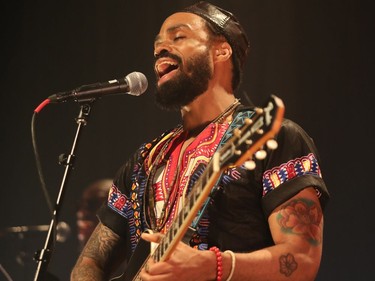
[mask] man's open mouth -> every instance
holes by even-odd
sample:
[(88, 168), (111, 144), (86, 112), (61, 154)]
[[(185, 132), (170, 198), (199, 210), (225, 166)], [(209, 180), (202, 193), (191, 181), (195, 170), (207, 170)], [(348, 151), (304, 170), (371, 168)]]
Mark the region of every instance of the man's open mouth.
[(155, 67), (156, 72), (160, 80), (163, 76), (169, 73), (174, 70), (178, 69), (179, 66), (177, 62), (173, 60), (167, 59), (161, 59), (156, 62)]

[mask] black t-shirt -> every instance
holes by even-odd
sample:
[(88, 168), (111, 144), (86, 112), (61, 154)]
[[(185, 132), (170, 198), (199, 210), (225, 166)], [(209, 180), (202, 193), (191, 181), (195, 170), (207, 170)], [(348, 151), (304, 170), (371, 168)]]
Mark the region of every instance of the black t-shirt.
[[(202, 249), (207, 249), (214, 245), (223, 250), (229, 249), (236, 252), (247, 252), (273, 245), (267, 219), (275, 208), (295, 195), (300, 191), (308, 187), (315, 187), (323, 209), (328, 199), (329, 194), (322, 178), (318, 162), (318, 153), (312, 140), (303, 129), (290, 120), (284, 120), (281, 128), (276, 137), (278, 148), (273, 151), (269, 150), (266, 159), (257, 162), (255, 170), (247, 170), (244, 166), (228, 169), (224, 172), (218, 185), (219, 187), (209, 204), (207, 210), (204, 214), (191, 241), (192, 246)], [(127, 242), (127, 253), (129, 258), (146, 226), (143, 208), (143, 198), (147, 177), (144, 162), (153, 147), (159, 142), (164, 140), (175, 132), (176, 128), (165, 133), (150, 143), (142, 145), (130, 159), (119, 169), (108, 197), (108, 204), (102, 207), (98, 214), (100, 221), (119, 235), (125, 238)], [(242, 107), (239, 111), (243, 112), (250, 109)], [(202, 171), (197, 171), (198, 175)]]

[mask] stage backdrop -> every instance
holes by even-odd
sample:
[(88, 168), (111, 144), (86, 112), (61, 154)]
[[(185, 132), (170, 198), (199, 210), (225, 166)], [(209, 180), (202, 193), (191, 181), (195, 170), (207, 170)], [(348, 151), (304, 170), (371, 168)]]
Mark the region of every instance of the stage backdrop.
[[(69, 177), (62, 203), (60, 219), (70, 225), (71, 233), (66, 242), (56, 244), (49, 270), (61, 280), (66, 280), (78, 253), (75, 214), (84, 188), (97, 179), (113, 177), (119, 167), (142, 142), (149, 140), (180, 121), (178, 112), (162, 112), (154, 106), (153, 41), (164, 18), (174, 11), (194, 2), (181, 0), (107, 1), (10, 1), (2, 7), (1, 88), (1, 165), (2, 183), (0, 201), (0, 264), (16, 280), (31, 280), (35, 269), (32, 253), (43, 247), (46, 232), (9, 233), (9, 227), (47, 225), (50, 221), (49, 211), (38, 178), (32, 147), (30, 128), (33, 110), (50, 95), (60, 91), (71, 90), (81, 85), (121, 78), (133, 71), (143, 72), (148, 78), (149, 88), (143, 96), (135, 97), (125, 95), (108, 97), (94, 102), (88, 124), (83, 128), (75, 155), (74, 169)], [(287, 1), (256, 0), (211, 1), (234, 12), (243, 24), (250, 38), (251, 48), (243, 83), (238, 94), (243, 103), (253, 102), (259, 106), (271, 93), (280, 96), (286, 104), (286, 116), (303, 126), (314, 139), (320, 152), (323, 175), (332, 196), (325, 213), (325, 237), (322, 264), (317, 280), (368, 280), (373, 273), (374, 231), (373, 204), (375, 189), (370, 176), (374, 169), (373, 127), (374, 117), (374, 22), (372, 1)], [(62, 104), (49, 104), (38, 114), (35, 121), (36, 135), (48, 191), (54, 203), (61, 183), (64, 167), (58, 165), (58, 155), (70, 152), (77, 125), (75, 120), (79, 112), (79, 104), (71, 102)]]

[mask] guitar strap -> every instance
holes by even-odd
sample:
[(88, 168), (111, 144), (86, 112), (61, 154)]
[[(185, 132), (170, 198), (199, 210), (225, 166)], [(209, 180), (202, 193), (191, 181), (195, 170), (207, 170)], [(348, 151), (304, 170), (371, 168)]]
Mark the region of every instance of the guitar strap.
[[(189, 244), (189, 242), (192, 236), (196, 231), (200, 220), (208, 207), (211, 200), (220, 188), (218, 185), (222, 177), (219, 177), (210, 194), (202, 206), (202, 207), (193, 221), (190, 226), (182, 240), (185, 244)], [(254, 115), (254, 110), (249, 109), (242, 111), (238, 112), (235, 116), (221, 140), (216, 150), (220, 149), (227, 141), (229, 139), (233, 136), (233, 130), (243, 125), (246, 118), (250, 118)]]

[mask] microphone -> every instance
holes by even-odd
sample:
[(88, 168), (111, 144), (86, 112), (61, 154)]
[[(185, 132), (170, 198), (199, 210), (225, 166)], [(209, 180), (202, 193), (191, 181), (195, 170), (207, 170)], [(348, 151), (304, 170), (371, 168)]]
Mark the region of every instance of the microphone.
[(138, 96), (144, 93), (148, 86), (148, 82), (146, 77), (143, 73), (137, 72), (132, 72), (125, 77), (121, 79), (116, 79), (101, 83), (97, 83), (88, 85), (84, 85), (71, 91), (64, 92), (60, 92), (52, 95), (47, 98), (52, 103), (66, 102), (67, 101), (72, 100), (76, 102), (86, 100), (96, 99), (105, 96), (109, 95), (122, 94), (129, 94), (134, 96)]

